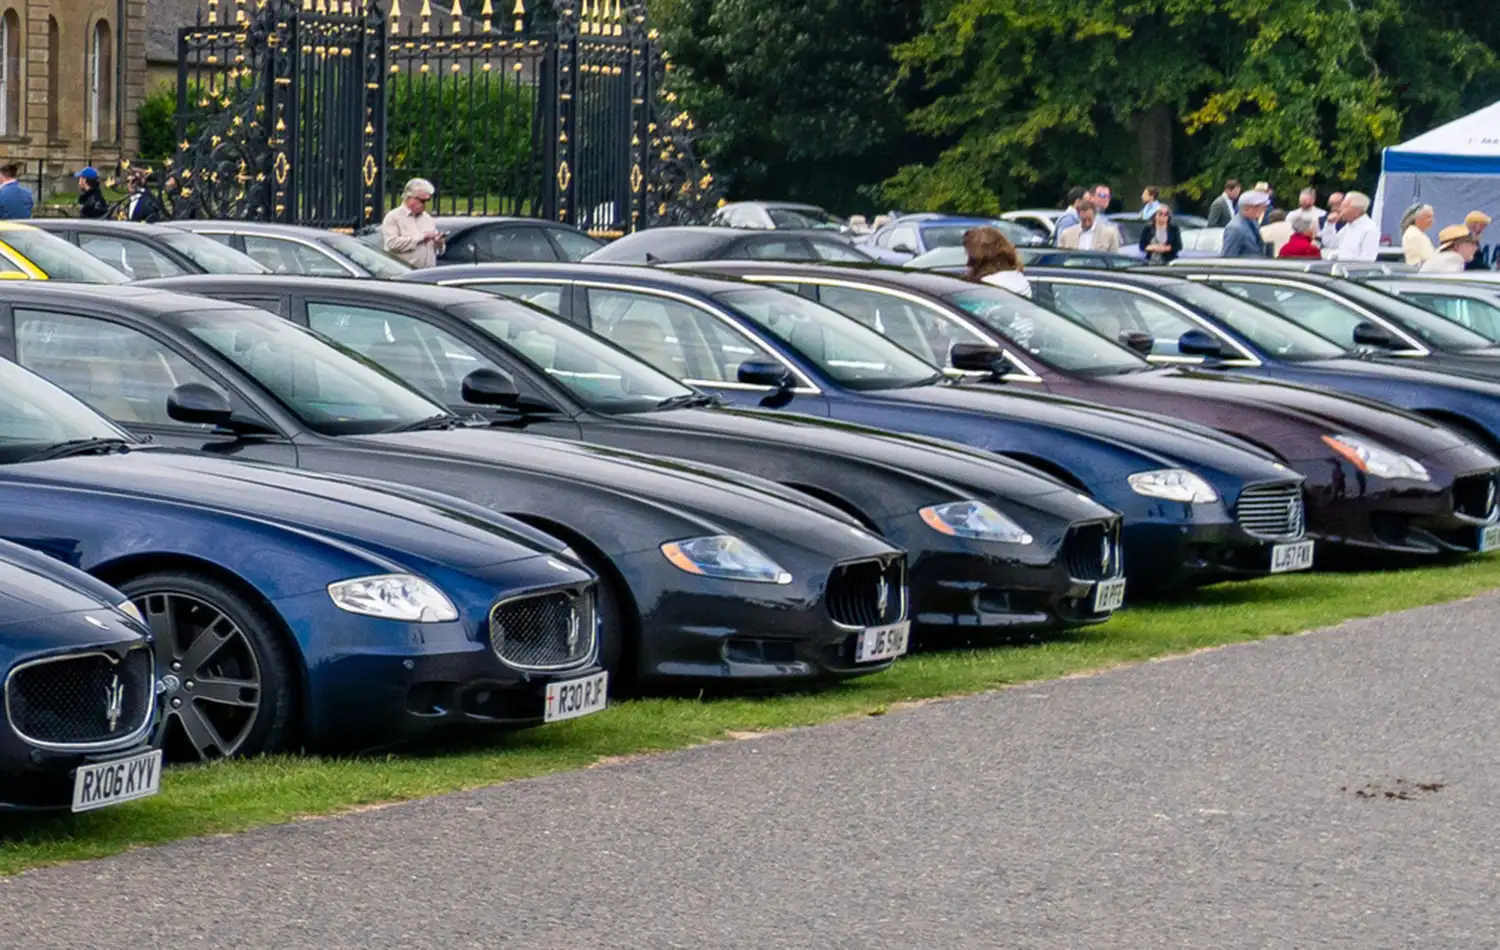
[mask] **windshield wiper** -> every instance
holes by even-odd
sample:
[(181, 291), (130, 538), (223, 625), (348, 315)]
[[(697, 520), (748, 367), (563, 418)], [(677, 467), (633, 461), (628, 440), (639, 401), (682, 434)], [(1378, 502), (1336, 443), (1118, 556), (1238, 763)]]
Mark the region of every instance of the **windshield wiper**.
[(22, 460), (24, 462), (47, 461), (88, 454), (111, 454), (117, 451), (127, 451), (136, 444), (125, 439), (111, 438), (89, 438), (69, 440), (55, 444)]
[(666, 398), (656, 404), (655, 409), (660, 411), (711, 406), (719, 404), (719, 399), (711, 394), (692, 392)]
[(460, 427), (464, 423), (457, 417), (448, 413), (443, 413), (402, 425), (386, 431), (390, 433), (443, 430), (448, 430)]

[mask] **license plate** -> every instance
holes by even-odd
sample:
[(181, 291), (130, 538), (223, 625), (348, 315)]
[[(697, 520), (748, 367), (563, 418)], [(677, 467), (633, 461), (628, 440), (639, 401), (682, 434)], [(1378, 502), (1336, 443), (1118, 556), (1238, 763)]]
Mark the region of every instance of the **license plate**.
[(1272, 574), (1311, 569), (1313, 565), (1315, 542), (1310, 540), (1296, 543), (1275, 545), (1272, 549), (1270, 570)]
[(1500, 549), (1500, 524), (1482, 527), (1479, 532), (1478, 551), (1487, 552)]
[(156, 750), (126, 758), (82, 767), (76, 770), (71, 811), (76, 812), (89, 811), (155, 795), (159, 792), (161, 773), (162, 751)]
[(876, 662), (901, 656), (908, 651), (910, 626), (910, 622), (902, 622), (892, 625), (867, 628), (859, 634), (856, 651), (856, 662), (862, 663)]
[(575, 680), (553, 682), (548, 684), (546, 695), (545, 722), (553, 722), (572, 719), (602, 711), (607, 706), (607, 671), (595, 675)]
[(1097, 614), (1113, 612), (1123, 606), (1126, 587), (1125, 578), (1098, 582), (1095, 588), (1093, 606), (1093, 612)]

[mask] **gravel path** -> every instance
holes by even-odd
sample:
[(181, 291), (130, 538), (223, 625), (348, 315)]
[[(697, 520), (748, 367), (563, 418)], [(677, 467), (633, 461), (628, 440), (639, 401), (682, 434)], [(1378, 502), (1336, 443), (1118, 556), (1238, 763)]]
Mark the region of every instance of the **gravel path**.
[(1500, 942), (1500, 601), (1492, 597), (1286, 638), (771, 737), (741, 741), (349, 816), (195, 841), (0, 880), (0, 947), (32, 950), (113, 946), (217, 948), (795, 948), (1479, 947)]

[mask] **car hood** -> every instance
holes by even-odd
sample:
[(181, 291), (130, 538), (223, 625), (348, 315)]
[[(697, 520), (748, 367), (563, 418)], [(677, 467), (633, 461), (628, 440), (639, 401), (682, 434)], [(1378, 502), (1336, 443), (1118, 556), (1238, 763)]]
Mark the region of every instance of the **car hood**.
[(856, 522), (845, 513), (811, 497), (766, 480), (710, 465), (672, 458), (658, 458), (627, 450), (554, 438), (478, 428), (456, 429), (350, 437), (338, 441), (409, 458), (416, 453), (436, 460), (452, 459), (482, 465), (499, 473), (510, 471), (588, 486), (605, 498), (627, 499), (683, 520), (693, 520), (710, 534), (729, 529), (780, 537), (838, 557), (842, 545), (827, 546), (829, 535), (847, 536)]
[(70, 613), (95, 612), (101, 621), (115, 612), (97, 598), (24, 565), (0, 558), (0, 627), (34, 621), (40, 618)]
[(196, 507), (228, 516), (273, 524), (294, 531), (313, 534), (342, 546), (383, 556), (407, 554), (461, 569), (485, 567), (531, 557), (561, 547), (556, 540), (514, 520), (496, 516), (484, 521), (426, 502), (401, 497), (397, 486), (385, 490), (285, 468), (217, 459), (210, 456), (168, 451), (133, 451), (129, 453), (10, 465), (0, 469), (0, 479), (86, 492), (100, 493), (179, 507)]
[(1336, 376), (1383, 379), (1420, 384), (1435, 384), (1452, 387), (1481, 395), (1500, 397), (1500, 382), (1455, 371), (1453, 366), (1419, 358), (1415, 359), (1382, 358), (1376, 359), (1338, 358), (1325, 360), (1278, 364), (1292, 369)]

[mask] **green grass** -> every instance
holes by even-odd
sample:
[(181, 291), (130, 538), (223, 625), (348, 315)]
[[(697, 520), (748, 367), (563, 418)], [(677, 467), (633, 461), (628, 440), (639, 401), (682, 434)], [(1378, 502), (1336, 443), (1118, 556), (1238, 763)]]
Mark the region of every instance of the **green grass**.
[(1450, 566), (1388, 573), (1298, 575), (1202, 590), (1183, 602), (1134, 607), (1102, 627), (1036, 643), (925, 652), (900, 661), (891, 671), (820, 692), (756, 699), (656, 699), (622, 703), (598, 716), (420, 754), (359, 758), (278, 758), (169, 770), (162, 794), (154, 799), (76, 817), (0, 818), (0, 875), (55, 862), (106, 856), (137, 846), (202, 835), (240, 831), (258, 825), (454, 791), (587, 766), (604, 758), (650, 753), (730, 738), (731, 734), (782, 729), (886, 712), (897, 703), (978, 692), (1205, 648), (1303, 631), (1349, 619), (1457, 599), (1500, 587), (1500, 558), (1485, 558)]

